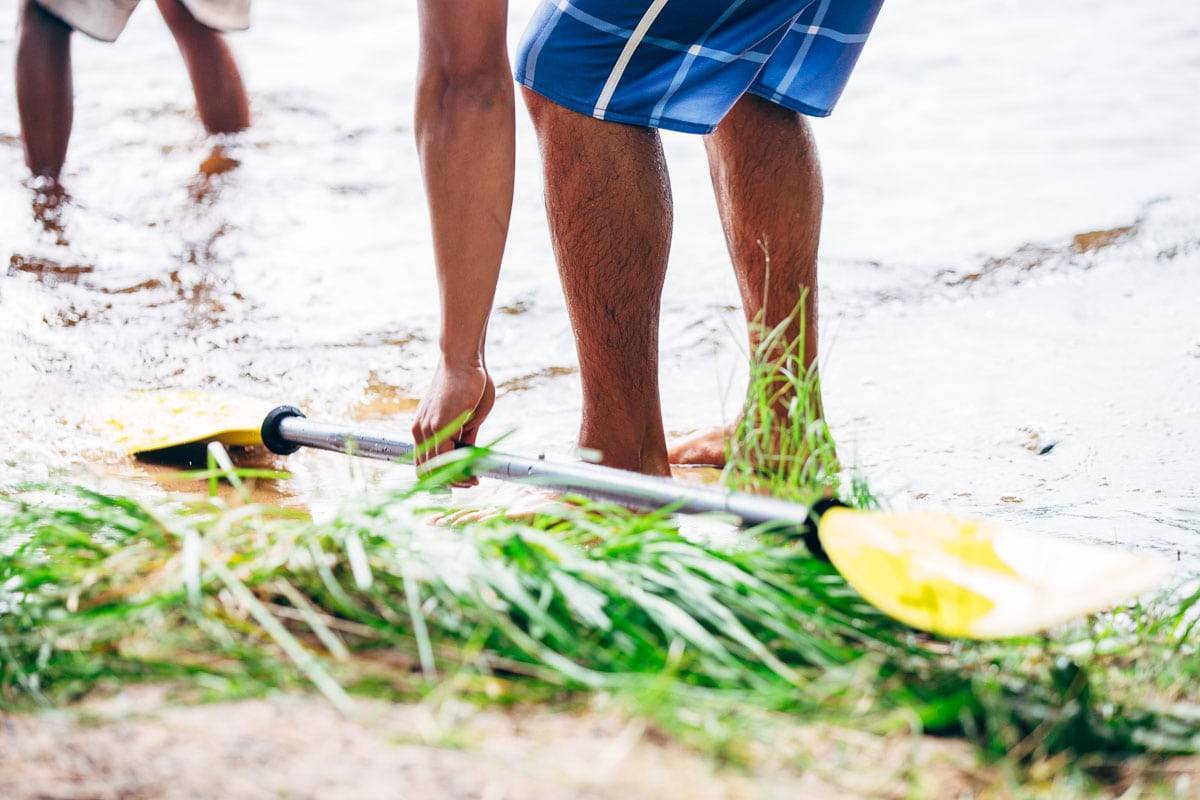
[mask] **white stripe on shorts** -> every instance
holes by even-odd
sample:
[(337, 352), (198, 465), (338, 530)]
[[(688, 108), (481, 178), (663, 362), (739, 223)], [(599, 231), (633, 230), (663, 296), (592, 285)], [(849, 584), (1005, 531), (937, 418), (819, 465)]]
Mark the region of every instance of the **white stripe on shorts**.
[(820, 31), (822, 22), (828, 10), (831, 0), (821, 0), (821, 4), (816, 12), (805, 39), (797, 55), (771, 98), (773, 102), (778, 102), (789, 89), (805, 60), (815, 38), (814, 28)]
[(557, 0), (556, 9), (536, 40), (528, 55), (524, 75), (524, 85), (533, 88), (537, 61), (541, 52), (564, 12), (569, 6), (569, 0)]
[(603, 120), (608, 105), (627, 66), (648, 30), (669, 0), (654, 0), (641, 19), (626, 43), (604, 86), (599, 98), (593, 110), (593, 117)]
[(697, 43), (690, 48), (675, 75), (667, 91), (658, 102), (653, 110), (650, 122), (651, 127), (658, 125), (667, 104), (681, 86), (697, 56), (702, 52), (704, 44), (714, 33), (742, 4), (746, 0), (734, 0), (709, 28)]

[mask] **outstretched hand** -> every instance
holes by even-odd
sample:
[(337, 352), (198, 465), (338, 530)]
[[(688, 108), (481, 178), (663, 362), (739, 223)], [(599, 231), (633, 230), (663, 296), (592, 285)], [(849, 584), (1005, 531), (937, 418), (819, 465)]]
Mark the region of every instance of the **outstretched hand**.
[[(416, 464), (419, 470), (431, 459), (461, 446), (475, 445), (479, 429), (493, 407), (495, 399), (495, 386), (483, 365), (452, 366), (443, 361), (439, 366), (429, 389), (420, 403), (411, 432), (417, 445)], [(476, 485), (477, 479), (472, 478), (455, 485), (464, 486)], [(456, 429), (446, 430), (456, 425)]]

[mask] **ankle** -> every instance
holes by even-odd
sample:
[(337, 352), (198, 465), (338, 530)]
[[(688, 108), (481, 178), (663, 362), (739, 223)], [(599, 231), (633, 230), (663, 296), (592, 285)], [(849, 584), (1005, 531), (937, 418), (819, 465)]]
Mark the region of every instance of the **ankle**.
[(646, 433), (636, 436), (621, 436), (612, 431), (601, 434), (580, 433), (579, 444), (580, 449), (600, 454), (599, 463), (604, 466), (652, 475), (664, 476), (670, 474), (668, 456), (664, 438)]

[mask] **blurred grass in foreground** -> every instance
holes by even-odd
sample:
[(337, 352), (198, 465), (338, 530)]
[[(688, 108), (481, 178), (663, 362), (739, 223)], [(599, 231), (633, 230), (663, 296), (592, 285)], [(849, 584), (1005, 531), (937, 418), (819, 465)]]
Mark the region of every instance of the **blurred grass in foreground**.
[[(569, 706), (601, 691), (681, 740), (735, 761), (742, 742), (770, 741), (772, 720), (813, 721), (873, 730), (925, 732), (966, 737), (991, 757), (1092, 769), (1200, 749), (1200, 665), (1194, 633), (1199, 595), (1179, 593), (1063, 628), (1050, 636), (994, 643), (950, 642), (916, 634), (867, 606), (827, 563), (811, 557), (803, 544), (759, 531), (730, 540), (682, 533), (672, 518), (586, 502), (529, 520), (498, 519), (451, 528), (428, 525), (432, 490), (462, 476), (470, 459), (423, 477), (409, 490), (351, 502), (329, 523), (316, 523), (302, 513), (249, 502), (177, 495), (141, 499), (65, 484), (25, 485), (0, 492), (0, 704), (9, 709), (58, 704), (133, 681), (170, 681), (190, 699), (222, 699), (310, 685), (344, 708), (348, 692), (399, 699), (452, 695), (486, 703), (550, 702)], [(797, 346), (782, 347), (768, 334), (752, 372), (750, 400), (725, 476), (731, 484), (803, 499), (831, 492), (858, 506), (875, 502), (860, 480), (845, 486), (828, 429), (818, 417), (816, 372), (800, 368)], [(792, 410), (780, 429), (772, 412), (782, 397)], [(239, 478), (212, 465), (207, 477)]]

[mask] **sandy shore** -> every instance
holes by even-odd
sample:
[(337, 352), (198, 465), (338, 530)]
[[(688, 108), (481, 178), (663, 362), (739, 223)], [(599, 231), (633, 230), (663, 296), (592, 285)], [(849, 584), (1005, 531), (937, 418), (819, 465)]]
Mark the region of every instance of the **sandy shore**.
[(905, 737), (881, 738), (839, 729), (790, 729), (770, 747), (754, 750), (750, 767), (716, 768), (710, 760), (614, 714), (585, 712), (569, 714), (538, 710), (480, 711), (458, 705), (440, 707), (356, 701), (353, 720), (342, 717), (321, 700), (299, 696), (186, 707), (166, 705), (161, 689), (127, 690), (105, 701), (93, 701), (71, 711), (33, 716), (0, 716), (0, 795), (9, 800), (162, 798), (317, 799), (419, 798), (428, 800), (520, 798), (524, 800), (685, 797), (706, 800), (733, 798), (837, 798), (849, 796), (956, 797), (992, 776), (976, 765), (970, 749), (961, 743)]

